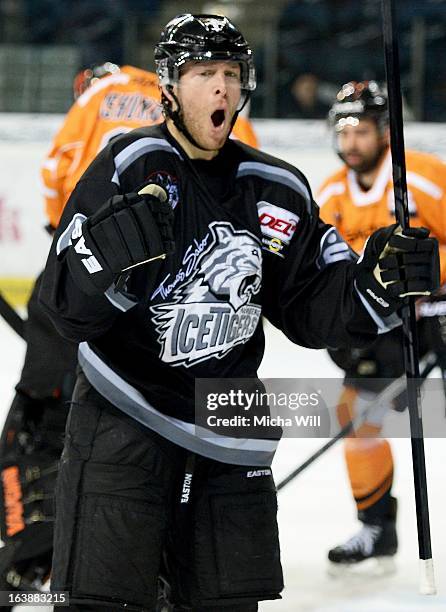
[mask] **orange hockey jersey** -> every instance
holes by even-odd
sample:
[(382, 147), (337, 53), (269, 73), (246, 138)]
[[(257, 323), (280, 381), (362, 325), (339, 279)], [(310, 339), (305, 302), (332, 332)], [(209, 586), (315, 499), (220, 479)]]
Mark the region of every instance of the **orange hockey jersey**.
[[(160, 104), (160, 93), (156, 74), (130, 66), (123, 66), (120, 72), (98, 80), (79, 97), (69, 111), (62, 126), (53, 141), (51, 150), (42, 165), (41, 171), (47, 218), (51, 226), (57, 227), (64, 207), (77, 182), (94, 158), (114, 136), (142, 126), (151, 125), (163, 121), (162, 108)], [(233, 136), (252, 146), (257, 146), (257, 141), (251, 123), (244, 117), (239, 117), (233, 129)]]
[[(356, 252), (360, 253), (368, 236), (377, 229), (395, 222), (395, 213), (391, 159), (390, 151), (384, 159), (372, 188), (367, 191), (362, 190), (353, 171), (345, 166), (326, 180), (319, 191), (317, 198), (323, 220), (336, 226), (344, 238)], [(431, 235), (437, 238), (440, 246), (441, 282), (446, 282), (446, 165), (439, 158), (429, 154), (406, 150), (406, 164), (410, 221), (411, 225), (428, 227), (431, 231)]]
[(247, 117), (240, 115), (237, 120), (232, 131), (231, 136), (255, 148), (259, 146), (257, 138), (251, 123)]

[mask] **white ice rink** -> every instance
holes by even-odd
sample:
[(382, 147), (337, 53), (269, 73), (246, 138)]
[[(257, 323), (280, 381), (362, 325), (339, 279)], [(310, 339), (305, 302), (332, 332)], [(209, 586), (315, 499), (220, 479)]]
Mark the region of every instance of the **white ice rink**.
[[(394, 491), (399, 501), (398, 531), (400, 538), (400, 547), (397, 557), (397, 573), (386, 578), (366, 579), (332, 579), (327, 574), (326, 554), (330, 547), (341, 542), (356, 530), (355, 511), (349, 492), (341, 445), (335, 446), (279, 494), (279, 524), (286, 587), (281, 601), (261, 603), (260, 612), (403, 612), (446, 611), (446, 545), (446, 502), (445, 481), (446, 445), (444, 440), (426, 440), (426, 455), (430, 501), (432, 538), (438, 596), (418, 596), (418, 559), (412, 476), (410, 441), (398, 439), (393, 442), (396, 468)], [(339, 375), (337, 369), (329, 360), (323, 351), (311, 351), (295, 347), (278, 332), (268, 326), (266, 355), (260, 372), (263, 377), (327, 377)], [(1, 348), (0, 392), (3, 414), (7, 410), (13, 395), (13, 386), (18, 379), (24, 352), (24, 343), (0, 319), (0, 344)], [(304, 460), (323, 440), (286, 439), (281, 442), (274, 464), (277, 481)], [(47, 612), (48, 608), (16, 607), (23, 612)]]

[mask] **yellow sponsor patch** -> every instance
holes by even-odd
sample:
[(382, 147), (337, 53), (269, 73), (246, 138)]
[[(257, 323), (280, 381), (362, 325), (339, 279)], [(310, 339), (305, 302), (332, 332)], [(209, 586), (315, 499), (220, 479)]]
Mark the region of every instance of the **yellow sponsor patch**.
[(273, 252), (274, 253), (278, 253), (282, 248), (282, 242), (280, 239), (276, 238), (271, 238), (269, 244), (269, 250)]

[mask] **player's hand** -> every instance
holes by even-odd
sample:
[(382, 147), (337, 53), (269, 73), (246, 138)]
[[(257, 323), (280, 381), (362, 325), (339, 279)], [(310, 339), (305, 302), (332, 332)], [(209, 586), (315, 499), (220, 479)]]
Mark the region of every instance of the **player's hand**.
[[(155, 195), (144, 193), (131, 193), (112, 197), (93, 214), (82, 222), (78, 223), (72, 233), (71, 238), (72, 243), (67, 256), (69, 270), (79, 288), (89, 295), (103, 294), (122, 273), (132, 268), (164, 257), (174, 251), (174, 244), (172, 228), (173, 212), (170, 204), (160, 198), (167, 200), (164, 190), (157, 188)], [(153, 273), (158, 272), (158, 266), (153, 266)]]
[(429, 238), (429, 231), (425, 228), (412, 228), (402, 231), (400, 225), (394, 225), (379, 229), (370, 236), (365, 246), (364, 253), (357, 262), (356, 279), (357, 287), (361, 294), (381, 316), (390, 315), (400, 307), (407, 296), (418, 296), (429, 295), (439, 287), (440, 279), (440, 272), (438, 244), (436, 238)]

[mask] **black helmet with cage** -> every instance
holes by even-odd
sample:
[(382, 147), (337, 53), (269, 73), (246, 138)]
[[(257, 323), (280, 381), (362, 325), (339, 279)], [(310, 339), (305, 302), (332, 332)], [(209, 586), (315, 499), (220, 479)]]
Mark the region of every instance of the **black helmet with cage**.
[(251, 48), (239, 30), (226, 16), (206, 14), (183, 14), (177, 16), (168, 23), (162, 31), (159, 42), (155, 45), (155, 57), (156, 69), (160, 85), (165, 87), (176, 101), (177, 109), (173, 110), (171, 101), (162, 94), (162, 101), (165, 113), (195, 146), (199, 146), (188, 132), (183, 122), (181, 108), (177, 98), (173, 92), (173, 87), (179, 83), (182, 68), (189, 62), (222, 61), (237, 62), (240, 66), (241, 89), (242, 95), (233, 122), (248, 100), (250, 93), (256, 88), (256, 80)]
[(120, 70), (120, 66), (108, 61), (101, 64), (91, 66), (80, 71), (75, 77), (73, 84), (73, 94), (75, 100), (81, 95), (93, 84), (99, 79), (112, 74), (118, 73)]
[(388, 125), (389, 121), (387, 98), (387, 92), (374, 81), (356, 82), (352, 81), (344, 84), (338, 93), (336, 99), (329, 112), (328, 117), (329, 126), (334, 129), (336, 133), (340, 132), (346, 125), (354, 126), (358, 125), (360, 119), (366, 118), (374, 120), (381, 131), (384, 131)]

